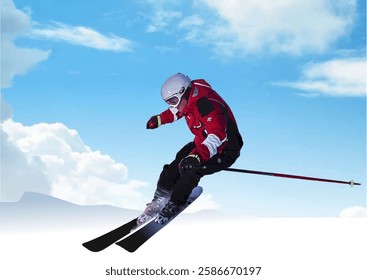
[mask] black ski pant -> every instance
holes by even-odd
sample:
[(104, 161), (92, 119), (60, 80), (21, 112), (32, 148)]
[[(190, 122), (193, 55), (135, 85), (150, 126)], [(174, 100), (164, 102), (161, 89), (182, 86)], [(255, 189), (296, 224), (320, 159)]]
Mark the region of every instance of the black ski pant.
[(197, 186), (200, 180), (203, 176), (215, 173), (231, 166), (240, 155), (240, 150), (223, 151), (223, 153), (215, 155), (206, 162), (199, 165), (198, 171), (194, 174), (180, 174), (179, 169), (179, 164), (182, 159), (189, 155), (191, 151), (195, 148), (194, 142), (190, 142), (183, 147), (176, 155), (175, 159), (169, 164), (164, 165), (163, 170), (160, 175), (157, 185), (157, 189), (155, 195), (167, 194), (171, 194), (171, 200), (175, 203), (180, 205), (185, 203), (193, 188)]

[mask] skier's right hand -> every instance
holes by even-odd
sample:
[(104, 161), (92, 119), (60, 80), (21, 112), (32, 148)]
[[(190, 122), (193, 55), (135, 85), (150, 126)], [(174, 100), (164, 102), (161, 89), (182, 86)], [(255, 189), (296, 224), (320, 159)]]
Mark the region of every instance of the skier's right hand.
[(152, 116), (147, 123), (146, 126), (147, 129), (154, 129), (160, 126), (161, 124), (161, 120), (160, 115), (155, 115), (157, 116)]

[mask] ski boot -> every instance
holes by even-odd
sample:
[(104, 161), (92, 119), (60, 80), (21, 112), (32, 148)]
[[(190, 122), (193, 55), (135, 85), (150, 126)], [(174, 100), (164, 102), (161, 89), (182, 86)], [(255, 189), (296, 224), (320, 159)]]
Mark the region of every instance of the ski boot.
[(170, 198), (172, 191), (170, 191), (163, 187), (157, 184), (157, 188), (154, 194), (154, 197), (151, 202), (146, 205), (147, 206), (144, 211), (137, 219), (137, 223), (135, 227), (131, 230), (134, 230), (139, 227), (148, 222), (156, 217), (159, 212), (164, 206)]
[(182, 209), (182, 207), (185, 205), (180, 205), (176, 204), (170, 200), (161, 210), (155, 220), (156, 223), (162, 224), (166, 223), (178, 214)]
[(159, 212), (163, 207), (166, 203), (168, 199), (164, 197), (155, 197), (151, 202), (146, 205), (147, 206), (144, 211), (137, 219), (137, 226), (135, 227), (139, 227), (144, 224), (156, 217)]

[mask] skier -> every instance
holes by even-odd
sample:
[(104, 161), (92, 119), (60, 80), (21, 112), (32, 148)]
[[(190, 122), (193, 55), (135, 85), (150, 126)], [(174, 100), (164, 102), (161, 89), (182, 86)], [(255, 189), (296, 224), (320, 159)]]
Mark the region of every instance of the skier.
[(181, 73), (177, 73), (168, 78), (161, 87), (161, 95), (164, 101), (169, 104), (169, 108), (160, 114), (151, 117), (147, 123), (146, 129), (154, 129), (164, 124), (171, 123), (184, 117), (190, 130), (195, 136), (193, 141), (185, 145), (176, 155), (175, 159), (169, 164), (164, 165), (157, 184), (153, 199), (147, 206), (143, 213), (139, 216), (137, 222), (138, 226), (157, 216), (156, 222), (165, 223), (179, 212), (189, 196), (193, 188), (197, 186), (202, 177), (222, 170), (231, 166), (239, 156), (243, 142), (231, 109), (215, 90), (203, 79), (193, 80)]

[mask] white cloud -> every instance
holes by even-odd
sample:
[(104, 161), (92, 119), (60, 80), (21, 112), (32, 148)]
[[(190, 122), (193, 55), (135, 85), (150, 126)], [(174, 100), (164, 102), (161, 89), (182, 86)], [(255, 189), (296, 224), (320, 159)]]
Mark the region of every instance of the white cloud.
[(2, 39), (6, 38), (7, 39), (12, 39), (18, 35), (24, 32), (30, 25), (30, 19), (29, 15), (17, 9), (14, 4), (13, 0), (2, 0), (1, 3), (1, 31)]
[(4, 88), (11, 87), (14, 77), (18, 75), (24, 75), (39, 63), (48, 59), (51, 52), (50, 50), (45, 51), (43, 50), (27, 48), (22, 48), (15, 45), (13, 41), (16, 37), (24, 35), (30, 27), (31, 23), (29, 15), (17, 9), (12, 0), (1, 0), (1, 37), (2, 35), (1, 44), (1, 87)]
[(150, 9), (149, 15), (144, 15), (149, 19), (150, 23), (148, 25), (146, 29), (147, 32), (159, 32), (163, 31), (165, 32), (169, 30), (172, 25), (182, 17), (182, 14), (178, 8), (177, 10), (177, 1), (173, 0), (144, 0), (144, 2), (149, 5)]
[(0, 93), (0, 112), (1, 116), (0, 119), (0, 123), (1, 123), (6, 120), (10, 118), (11, 118), (12, 114), (12, 110), (11, 108), (5, 100), (4, 101), (3, 95), (4, 94)]
[(63, 41), (73, 44), (93, 48), (100, 50), (105, 50), (118, 52), (123, 51), (131, 51), (133, 45), (132, 41), (117, 36), (113, 34), (102, 34), (88, 27), (78, 26), (72, 26), (60, 23), (55, 24), (46, 28), (34, 28), (30, 15), (18, 9), (12, 0), (2, 0), (1, 5), (1, 87), (6, 88), (11, 87), (14, 77), (27, 74), (31, 70), (38, 64), (48, 59), (51, 54), (51, 50), (43, 50), (32, 48), (19, 47), (13, 42), (17, 37), (28, 36), (52, 40)]
[(83, 46), (100, 50), (105, 50), (118, 52), (127, 51), (132, 51), (132, 47), (133, 43), (129, 40), (112, 34), (105, 35), (89, 27), (79, 26), (71, 26), (66, 24), (60, 23), (55, 23), (54, 25), (41, 28), (34, 28), (29, 34), (34, 37), (58, 41), (63, 41), (71, 44)]
[(310, 63), (304, 67), (302, 76), (297, 82), (282, 82), (272, 83), (275, 85), (294, 88), (303, 92), (307, 95), (316, 95), (321, 94), (331, 96), (366, 96), (366, 62), (364, 57), (357, 58), (337, 59), (319, 63)]
[[(82, 205), (99, 205), (104, 204), (133, 209), (144, 209), (146, 204), (152, 197), (144, 197), (140, 190), (149, 184), (138, 180), (129, 179), (127, 167), (99, 151), (94, 151), (83, 142), (76, 130), (71, 129), (60, 123), (41, 123), (30, 126), (26, 126), (7, 118), (1, 125), (2, 140), (1, 145), (1, 182), (0, 201), (16, 201), (26, 192), (30, 191), (42, 193)], [(220, 207), (210, 194), (203, 194), (189, 211), (194, 212), (204, 209), (216, 209)]]
[(171, 22), (176, 19), (181, 17), (181, 13), (177, 12), (169, 12), (162, 10), (158, 10), (160, 11), (157, 11), (152, 19), (152, 21), (147, 28), (147, 32), (155, 32), (164, 30), (170, 23)]
[(113, 160), (110, 156), (92, 150), (84, 144), (76, 131), (58, 123), (41, 123), (30, 126), (25, 126), (8, 118), (2, 125), (2, 137), (1, 148), (2, 152), (1, 163), (3, 167), (1, 171), (2, 184), (1, 197), (3, 201), (15, 201), (26, 191), (35, 191), (51, 195), (72, 202), (80, 204), (108, 204), (122, 207), (140, 209), (144, 207), (147, 199), (142, 196), (138, 189), (148, 185), (144, 182), (128, 179), (128, 172), (126, 166)]
[[(44, 164), (36, 157), (29, 157), (18, 148), (9, 138), (8, 134), (1, 129), (1, 149), (0, 164), (1, 164), (0, 175), (1, 180), (0, 187), (0, 201), (15, 201), (19, 199), (24, 192), (29, 191), (38, 192), (48, 194), (50, 194), (50, 190), (51, 186), (46, 175), (46, 170)], [(3, 124), (1, 124), (2, 129)]]
[(204, 209), (212, 209), (210, 210), (219, 209), (220, 207), (220, 205), (216, 202), (211, 194), (203, 194), (195, 201), (185, 212), (189, 213), (193, 213)]
[(192, 13), (177, 12), (184, 1), (176, 1), (174, 6), (170, 2), (165, 4), (158, 0), (158, 4), (151, 1), (144, 1), (152, 6), (151, 26), (150, 30), (169, 32), (175, 31), (178, 37), (191, 43), (211, 47), (218, 57), (231, 57), (237, 55), (245, 55), (265, 52), (298, 55), (305, 53), (320, 53), (326, 51), (341, 37), (347, 34), (353, 23), (356, 10), (356, 0), (276, 0), (272, 1), (244, 0), (193, 0)]
[(367, 217), (367, 209), (366, 207), (356, 206), (355, 207), (351, 207), (344, 209), (340, 212), (340, 217), (344, 218), (359, 217)]
[(300, 54), (306, 52), (323, 52), (341, 36), (346, 34), (348, 28), (352, 23), (357, 1), (343, 0), (275, 0), (270, 3), (266, 1), (248, 0), (246, 1), (234, 0), (227, 2), (216, 0), (201, 0), (211, 8), (227, 23), (225, 28), (214, 27), (214, 31), (221, 42), (227, 42), (226, 47), (230, 48), (232, 52), (243, 51), (250, 53), (262, 51), (268, 51), (275, 53)]

